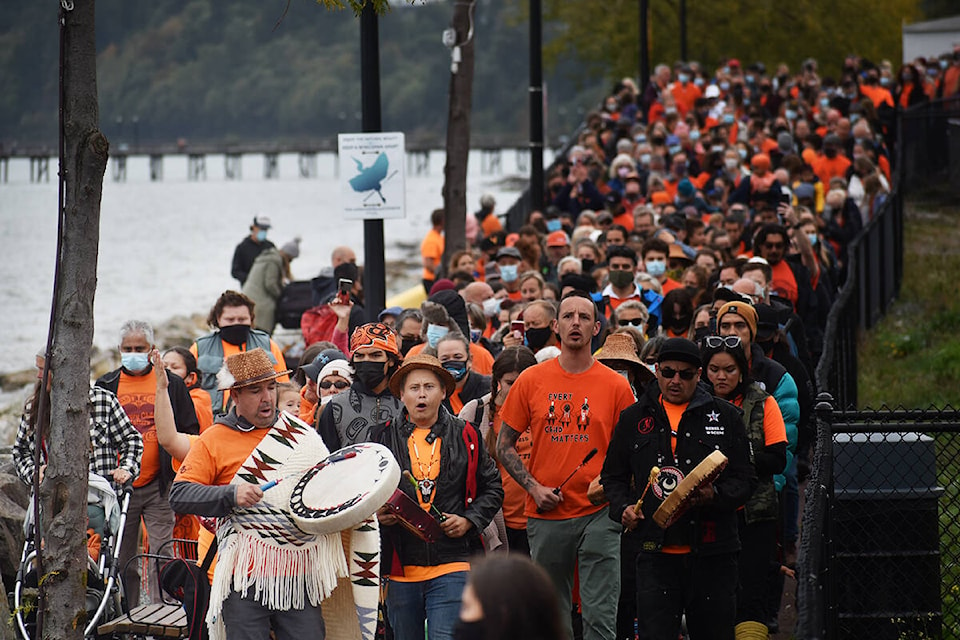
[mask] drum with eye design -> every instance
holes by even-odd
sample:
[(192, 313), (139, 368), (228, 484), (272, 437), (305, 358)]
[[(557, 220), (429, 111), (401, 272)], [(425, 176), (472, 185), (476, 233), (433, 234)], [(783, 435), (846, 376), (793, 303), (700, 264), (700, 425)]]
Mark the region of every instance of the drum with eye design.
[(656, 510), (653, 516), (654, 522), (663, 529), (667, 528), (679, 519), (687, 510), (693, 506), (693, 498), (699, 486), (708, 484), (713, 482), (726, 466), (728, 459), (721, 451), (715, 451), (710, 454), (691, 471), (683, 479)]

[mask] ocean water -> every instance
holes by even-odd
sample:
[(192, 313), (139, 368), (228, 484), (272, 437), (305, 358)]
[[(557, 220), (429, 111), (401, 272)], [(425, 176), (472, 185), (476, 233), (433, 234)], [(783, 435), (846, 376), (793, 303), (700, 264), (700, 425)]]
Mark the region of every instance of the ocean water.
[[(264, 214), (273, 218), (269, 238), (279, 246), (297, 236), (302, 237), (301, 255), (291, 263), (295, 279), (310, 279), (329, 263), (330, 250), (339, 245), (352, 246), (363, 264), (363, 222), (344, 220), (339, 213), (339, 186), (333, 154), (318, 156), (317, 177), (300, 178), (296, 154), (279, 156), (279, 179), (264, 180), (263, 156), (242, 156), (242, 180), (226, 180), (223, 155), (206, 157), (207, 180), (188, 181), (186, 156), (168, 156), (164, 161), (162, 182), (150, 182), (148, 158), (135, 156), (128, 159), (126, 182), (113, 182), (113, 164), (108, 166), (103, 189), (97, 290), (94, 311), (94, 343), (103, 349), (117, 345), (117, 329), (126, 319), (137, 318), (159, 324), (174, 316), (207, 312), (222, 291), (239, 286), (229, 273), (234, 248), (247, 234), (253, 215)], [(31, 184), (28, 160), (11, 160), (8, 183), (0, 183), (0, 302), (6, 325), (6, 339), (0, 342), (0, 373), (30, 369), (34, 353), (45, 344), (51, 306), (57, 232), (56, 159), (52, 159), (50, 183)], [(406, 219), (384, 222), (386, 261), (407, 261), (410, 285), (418, 281), (418, 244), (429, 228), (430, 211), (442, 206), (444, 153), (436, 150), (429, 155), (429, 171), (416, 176), (409, 157), (406, 178)], [(521, 158), (512, 150), (502, 151), (500, 171), (489, 171), (478, 151), (470, 153), (467, 208), (476, 211), (481, 194), (489, 192), (496, 196), (498, 213), (509, 207), (518, 196), (517, 183), (528, 176)]]

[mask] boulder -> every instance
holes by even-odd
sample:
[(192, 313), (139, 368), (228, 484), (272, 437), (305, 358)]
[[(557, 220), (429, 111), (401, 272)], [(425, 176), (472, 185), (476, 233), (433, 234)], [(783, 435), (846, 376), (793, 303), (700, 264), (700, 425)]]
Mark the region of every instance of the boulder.
[(0, 573), (4, 578), (4, 582), (16, 574), (24, 541), (23, 525), (27, 507), (29, 503), (29, 492), (13, 471), (4, 465), (5, 469), (0, 469)]

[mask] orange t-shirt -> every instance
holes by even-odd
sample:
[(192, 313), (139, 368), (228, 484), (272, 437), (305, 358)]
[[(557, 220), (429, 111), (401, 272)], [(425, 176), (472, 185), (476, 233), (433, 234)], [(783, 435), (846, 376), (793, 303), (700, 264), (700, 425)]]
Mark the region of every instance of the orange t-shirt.
[[(556, 358), (534, 366), (522, 372), (512, 387), (500, 412), (503, 423), (522, 433), (529, 428), (532, 442), (528, 470), (541, 485), (552, 488), (567, 480), (562, 489), (563, 499), (554, 510), (537, 514), (535, 501), (528, 495), (526, 500), (525, 516), (553, 520), (561, 520), (593, 514), (606, 506), (591, 504), (587, 497), (588, 484), (600, 473), (613, 430), (621, 412), (634, 403), (633, 393), (625, 378), (597, 361), (586, 371), (578, 374), (567, 373)], [(567, 479), (594, 447), (599, 451), (586, 465)]]
[(488, 237), (497, 232), (503, 230), (502, 224), (497, 216), (492, 211), (482, 220), (481, 227), (484, 237)]
[(685, 85), (677, 81), (672, 87), (671, 92), (674, 98), (678, 112), (683, 118), (693, 108), (696, 100), (702, 96), (701, 90), (693, 82), (689, 82)]
[[(617, 224), (626, 228), (628, 233), (634, 231), (634, 217), (632, 211), (628, 210), (623, 213), (618, 215), (613, 218), (613, 224)], [(634, 204), (640, 204), (638, 201)]]
[[(471, 371), (484, 375), (491, 375), (494, 359), (490, 352), (480, 345), (471, 342), (469, 347), (472, 359)], [(421, 343), (413, 346), (404, 357), (408, 358), (421, 353), (427, 345), (426, 343)]]
[(845, 177), (847, 169), (851, 166), (851, 161), (844, 155), (838, 154), (835, 158), (831, 159), (824, 156), (819, 156), (816, 161), (813, 167), (816, 175), (825, 186), (825, 188), (829, 188), (830, 180), (835, 177)]
[[(438, 269), (441, 263), (444, 250), (444, 238), (442, 234), (434, 229), (430, 229), (421, 244), (420, 250), (422, 258), (431, 258)], [(422, 278), (428, 280), (435, 280), (437, 271), (428, 269), (424, 266)]]
[(151, 369), (147, 374), (140, 376), (133, 376), (121, 371), (117, 392), (117, 397), (134, 426), (141, 435), (144, 444), (140, 474), (133, 483), (133, 487), (143, 487), (156, 478), (159, 472), (159, 447), (154, 419), (155, 409), (156, 380), (155, 372)]
[(771, 290), (783, 297), (789, 299), (795, 308), (798, 301), (798, 285), (793, 273), (788, 264), (785, 260), (781, 260), (777, 265), (771, 265), (772, 275), (771, 286)]
[[(526, 529), (527, 519), (524, 513), (527, 494), (523, 487), (501, 466), (500, 472), (504, 494), (502, 507), (505, 525), (512, 529)], [(515, 446), (519, 456), (524, 465), (529, 465), (532, 448), (532, 442), (529, 428), (521, 433)], [(498, 412), (494, 419), (492, 427), (494, 434), (498, 437), (503, 423)]]
[[(690, 403), (677, 405), (663, 400), (661, 395), (661, 402), (668, 419), (671, 431), (671, 449), (674, 456), (676, 456), (677, 438), (678, 428), (683, 415)], [(685, 554), (691, 551), (690, 545), (666, 545), (662, 547), (662, 552), (668, 554)]]
[[(435, 482), (439, 476), (441, 453), (441, 438), (436, 438), (432, 444), (427, 444), (427, 436), (431, 433), (431, 429), (415, 428), (407, 442), (412, 476), (418, 480), (428, 479)], [(391, 579), (400, 582), (421, 582), (434, 579), (452, 573), (462, 571), (469, 571), (469, 562), (452, 562), (436, 565), (426, 566), (404, 565), (402, 575), (395, 575), (391, 573)], [(424, 510), (429, 512), (436, 495), (435, 488), (428, 500), (424, 501), (422, 493), (418, 490), (416, 497), (420, 505)]]
[(193, 387), (189, 392), (195, 411), (198, 420), (200, 434), (213, 424), (213, 415), (211, 402), (211, 398), (208, 392), (199, 387)]
[(671, 278), (667, 277), (661, 284), (662, 289), (662, 293), (664, 296), (671, 291), (684, 287), (681, 283)]

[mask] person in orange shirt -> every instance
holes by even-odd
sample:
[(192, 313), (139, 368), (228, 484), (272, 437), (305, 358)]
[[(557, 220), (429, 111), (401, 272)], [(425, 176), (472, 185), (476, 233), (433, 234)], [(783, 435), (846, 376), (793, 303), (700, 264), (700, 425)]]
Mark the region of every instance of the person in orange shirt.
[[(121, 359), (121, 367), (106, 374), (96, 381), (98, 386), (114, 393), (143, 440), (143, 452), (139, 475), (134, 482), (125, 526), (122, 534), (119, 567), (124, 568), (123, 581), (127, 602), (139, 603), (141, 582), (138, 563), (129, 562), (138, 552), (141, 517), (148, 533), (152, 551), (159, 550), (171, 539), (174, 525), (174, 514), (168, 502), (168, 493), (174, 474), (169, 454), (159, 447), (154, 419), (157, 377), (148, 355), (155, 349), (153, 328), (149, 323), (132, 319), (121, 326), (119, 348)], [(173, 407), (177, 430), (189, 434), (199, 434), (199, 426), (190, 395), (180, 377), (171, 376), (168, 385), (168, 394)], [(160, 593), (155, 563), (149, 563), (149, 596), (152, 602), (160, 602)]]
[(489, 193), (483, 195), (480, 199), (480, 210), (474, 214), (481, 227), (482, 237), (478, 239), (474, 246), (477, 246), (482, 238), (490, 237), (493, 234), (503, 229), (502, 223), (494, 212), (496, 202), (494, 197)]
[[(501, 410), (502, 426), (497, 442), (497, 455), (502, 466), (526, 491), (527, 530), (532, 559), (545, 568), (554, 584), (563, 611), (570, 611), (574, 569), (578, 569), (584, 627), (597, 637), (615, 638), (617, 603), (620, 569), (620, 528), (606, 520), (603, 505), (593, 505), (587, 497), (587, 489), (602, 467), (613, 428), (619, 414), (633, 403), (633, 393), (626, 379), (593, 358), (592, 338), (600, 332), (598, 310), (587, 292), (573, 290), (562, 297), (554, 329), (561, 341), (560, 356), (524, 370), (513, 385)], [(529, 462), (524, 463), (516, 449), (520, 436), (529, 429), (532, 444)], [(572, 637), (571, 619), (567, 615), (564, 620), (567, 636)]]
[(181, 378), (187, 387), (195, 409), (201, 433), (213, 424), (213, 415), (210, 395), (201, 388), (199, 371), (195, 357), (187, 348), (180, 346), (174, 346), (163, 353), (163, 364), (166, 370), (172, 372)]
[(440, 531), (433, 542), (425, 541), (397, 522), (397, 517), (385, 509), (378, 512), (384, 549), (383, 566), (390, 579), (386, 594), (387, 613), (396, 640), (423, 640), (425, 621), (433, 638), (449, 638), (458, 616), (461, 597), (470, 567), (469, 560), (480, 543), (480, 533), (488, 526), (501, 506), (504, 494), (495, 464), (481, 443), (479, 428), (450, 414), (441, 404), (455, 389), (455, 380), (435, 357), (425, 354), (407, 358), (390, 381), (390, 390), (403, 401), (404, 409), (398, 420), (378, 426), (370, 435), (390, 449), (402, 469), (410, 474), (413, 482), (401, 481), (400, 489), (431, 517), (437, 517)]
[[(461, 419), (467, 420), (480, 427), (485, 446), (496, 463), (496, 442), (502, 427), (500, 411), (513, 384), (523, 371), (537, 364), (535, 356), (529, 348), (522, 346), (504, 347), (494, 363), (490, 393), (465, 404), (459, 415)], [(530, 551), (526, 532), (527, 520), (524, 512), (527, 493), (503, 467), (499, 467), (504, 494), (502, 510), (509, 551), (529, 555)], [(523, 464), (529, 463), (532, 445), (530, 431), (526, 431), (518, 437), (516, 449)]]
[(817, 176), (824, 185), (829, 185), (832, 178), (837, 177), (845, 177), (848, 169), (851, 165), (851, 161), (844, 155), (840, 152), (842, 143), (838, 135), (830, 134), (825, 137), (823, 143), (823, 155), (817, 158), (813, 167)]
[(685, 118), (687, 113), (692, 110), (697, 99), (702, 98), (702, 90), (692, 82), (690, 67), (685, 67), (680, 70), (677, 77), (677, 81), (671, 85), (670, 91), (674, 98), (676, 106), (681, 118)]
[(482, 375), (471, 370), (472, 359), (469, 340), (461, 334), (452, 332), (447, 334), (438, 341), (435, 350), (436, 356), (444, 368), (451, 374), (456, 384), (455, 389), (444, 402), (444, 406), (454, 415), (458, 415), (466, 403), (490, 392), (490, 376)]
[(665, 241), (655, 237), (645, 241), (641, 249), (641, 258), (645, 272), (657, 279), (661, 286), (663, 295), (683, 286), (678, 282), (666, 275), (666, 271), (669, 254), (669, 246)]
[(441, 264), (445, 246), (445, 242), (443, 234), (444, 224), (444, 209), (435, 209), (431, 215), (431, 221), (432, 229), (428, 231), (421, 244), (420, 249), (423, 269), (422, 280), (425, 291), (429, 294), (432, 284), (436, 281)]
[[(277, 343), (272, 340), (268, 334), (252, 327), (255, 304), (250, 298), (237, 291), (227, 290), (217, 300), (207, 317), (207, 324), (215, 330), (200, 338), (190, 347), (190, 351), (197, 359), (201, 387), (210, 394), (214, 416), (223, 415), (229, 410), (229, 391), (219, 390), (216, 377), (225, 359), (234, 354), (259, 348), (267, 352), (278, 372), (286, 370), (284, 355)], [(286, 383), (290, 378), (283, 373), (277, 381)]]

